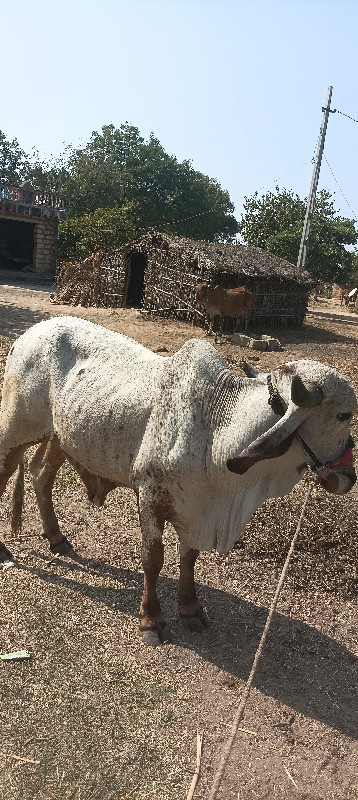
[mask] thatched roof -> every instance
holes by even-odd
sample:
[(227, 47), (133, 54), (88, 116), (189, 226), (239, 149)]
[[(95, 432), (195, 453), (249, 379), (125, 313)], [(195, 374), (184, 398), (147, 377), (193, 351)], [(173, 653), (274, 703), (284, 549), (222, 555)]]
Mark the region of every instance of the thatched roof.
[(315, 282), (311, 274), (306, 271), (297, 269), (295, 265), (267, 251), (254, 247), (238, 244), (229, 244), (190, 239), (154, 231), (145, 234), (137, 240), (126, 245), (125, 249), (128, 253), (132, 251), (143, 251), (151, 249), (153, 246), (171, 251), (174, 256), (186, 263), (194, 263), (199, 257), (200, 265), (210, 271), (217, 269), (221, 272), (238, 273), (252, 277), (256, 276), (267, 277), (274, 276), (304, 284), (311, 284)]
[(200, 325), (205, 324), (205, 315), (195, 299), (195, 285), (201, 281), (216, 282), (229, 289), (244, 285), (254, 293), (251, 320), (256, 324), (274, 327), (280, 325), (301, 325), (306, 312), (309, 294), (315, 282), (310, 274), (298, 269), (288, 262), (259, 248), (241, 245), (199, 241), (158, 232), (148, 232), (136, 240), (128, 243), (112, 252), (95, 254), (76, 265), (60, 264), (55, 302), (111, 307), (134, 306), (156, 314), (176, 317)]

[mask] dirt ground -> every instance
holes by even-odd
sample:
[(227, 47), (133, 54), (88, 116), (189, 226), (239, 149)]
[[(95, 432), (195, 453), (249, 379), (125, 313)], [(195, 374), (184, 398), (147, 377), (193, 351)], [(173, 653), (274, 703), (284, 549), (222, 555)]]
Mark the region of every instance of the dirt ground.
[[(196, 765), (196, 730), (203, 732), (202, 765), (193, 800), (206, 800), (250, 669), (270, 604), (307, 489), (303, 480), (288, 497), (266, 503), (251, 519), (238, 546), (225, 558), (212, 552), (202, 554), (196, 567), (199, 592), (211, 623), (206, 634), (189, 634), (177, 617), (176, 600), (178, 553), (174, 530), (167, 526), (165, 564), (158, 589), (172, 635), (171, 642), (153, 650), (142, 645), (137, 618), (143, 580), (140, 559), (140, 537), (134, 495), (128, 490), (114, 490), (101, 510), (89, 505), (84, 488), (70, 466), (63, 466), (56, 486), (56, 504), (62, 530), (75, 546), (75, 558), (53, 558), (41, 536), (40, 521), (31, 486), (27, 483), (23, 532), (16, 540), (10, 533), (11, 483), (0, 505), (0, 535), (18, 559), (15, 567), (1, 572), (0, 652), (28, 649), (32, 657), (28, 661), (0, 662), (1, 733), (0, 750), (2, 796), (8, 800), (185, 800)], [(315, 487), (245, 714), (217, 797), (221, 800), (275, 799), (280, 800), (351, 800), (358, 798), (356, 625), (357, 619), (357, 491), (338, 499)], [(203, 330), (166, 319), (150, 319), (134, 310), (83, 309), (50, 304), (48, 292), (0, 286), (0, 370), (12, 341), (32, 324), (54, 314), (79, 315), (129, 335), (157, 351), (172, 353), (189, 338), (205, 336)], [(344, 372), (358, 391), (357, 350), (358, 317), (322, 300), (309, 312), (302, 330), (276, 330), (282, 346), (281, 352), (256, 354), (256, 365), (264, 371), (291, 359), (308, 357), (326, 362)], [(226, 342), (215, 344), (237, 374), (248, 351)], [(352, 433), (358, 437), (357, 420)]]

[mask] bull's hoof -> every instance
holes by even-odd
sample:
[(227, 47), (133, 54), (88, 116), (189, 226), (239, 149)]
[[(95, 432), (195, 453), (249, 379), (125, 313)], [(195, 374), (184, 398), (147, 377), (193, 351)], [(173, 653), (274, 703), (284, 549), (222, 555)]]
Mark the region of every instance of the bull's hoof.
[(72, 545), (65, 536), (61, 541), (55, 544), (51, 544), (50, 547), (51, 552), (57, 555), (70, 555), (73, 551), (73, 547)]
[(0, 564), (4, 565), (4, 566), (8, 565), (13, 564), (14, 560), (12, 555), (10, 551), (3, 545), (1, 545), (0, 552)]
[(207, 615), (201, 606), (197, 611), (195, 615), (189, 616), (180, 615), (181, 619), (187, 630), (191, 633), (202, 633), (206, 631), (209, 626), (209, 619)]
[(170, 633), (167, 624), (157, 624), (157, 626), (155, 627), (141, 629), (142, 640), (144, 644), (151, 647), (155, 647), (164, 643), (170, 641)]
[(155, 647), (163, 643), (156, 628), (151, 629), (141, 630), (142, 639), (144, 644), (151, 647)]

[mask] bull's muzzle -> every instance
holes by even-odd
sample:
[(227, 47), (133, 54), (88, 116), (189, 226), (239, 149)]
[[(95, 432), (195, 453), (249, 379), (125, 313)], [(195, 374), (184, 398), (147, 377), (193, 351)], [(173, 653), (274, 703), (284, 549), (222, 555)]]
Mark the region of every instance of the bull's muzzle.
[(316, 473), (319, 481), (322, 486), (327, 492), (339, 495), (345, 494), (351, 490), (357, 480), (357, 476), (354, 467), (345, 467), (332, 469), (327, 466)]

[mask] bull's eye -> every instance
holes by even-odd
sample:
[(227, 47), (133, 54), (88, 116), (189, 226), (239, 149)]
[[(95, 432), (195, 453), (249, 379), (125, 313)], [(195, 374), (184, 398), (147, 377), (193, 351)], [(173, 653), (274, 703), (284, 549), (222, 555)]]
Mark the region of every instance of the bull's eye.
[(347, 412), (345, 413), (341, 413), (337, 414), (337, 419), (342, 422), (348, 420), (352, 418), (352, 413)]

